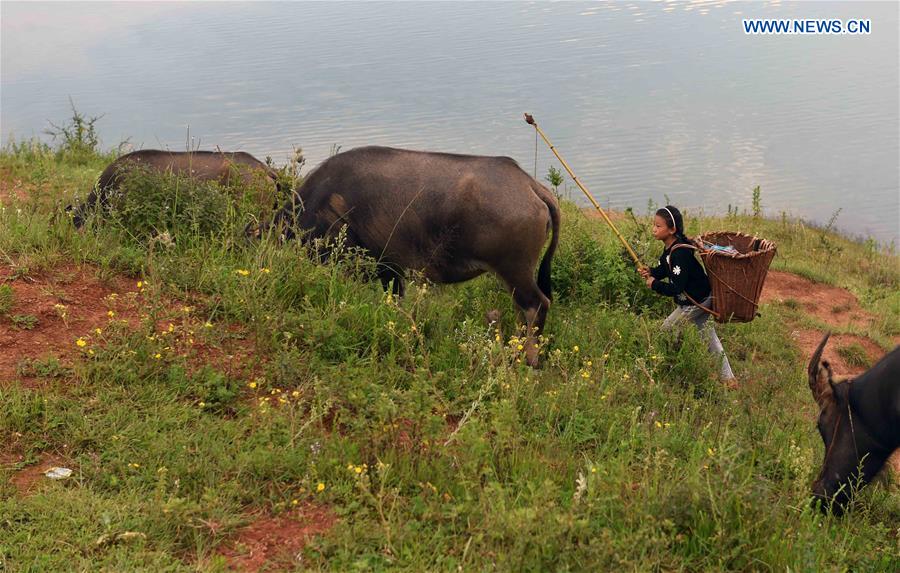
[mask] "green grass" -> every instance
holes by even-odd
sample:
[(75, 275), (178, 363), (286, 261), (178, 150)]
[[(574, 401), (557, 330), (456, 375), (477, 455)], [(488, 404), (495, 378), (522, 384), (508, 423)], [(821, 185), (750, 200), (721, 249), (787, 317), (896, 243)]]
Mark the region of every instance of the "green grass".
[[(300, 569), (327, 570), (676, 571), (896, 571), (900, 565), (900, 494), (895, 486), (867, 487), (844, 518), (820, 515), (808, 507), (809, 488), (823, 454), (804, 373), (805, 361), (790, 342), (788, 321), (802, 311), (789, 304), (766, 306), (759, 320), (718, 328), (743, 388), (728, 392), (714, 379), (715, 366), (692, 330), (677, 350), (658, 331), (670, 304), (644, 289), (610, 232), (570, 204), (565, 204), (561, 246), (553, 267), (556, 299), (549, 316), (540, 371), (519, 363), (513, 303), (491, 276), (444, 288), (414, 280), (401, 302), (384, 295), (378, 283), (364, 280), (372, 265), (337, 245), (327, 264), (315, 264), (301, 246), (243, 242), (241, 232), (256, 206), (217, 188), (215, 215), (199, 224), (192, 204), (171, 218), (141, 219), (137, 203), (80, 233), (73, 231), (61, 208), (74, 195), (84, 196), (110, 155), (64, 153), (32, 143), (18, 143), (0, 152), (0, 171), (31, 186), (30, 199), (0, 208), (0, 256), (21, 278), (73, 262), (89, 265), (102, 281), (123, 274), (146, 283), (138, 331), (111, 323), (100, 335), (83, 331), (85, 355), (69, 371), (52, 359), (21, 364), (41, 384), (0, 383), (0, 436), (13, 436), (16, 449), (34, 462), (43, 454), (59, 455), (77, 471), (71, 480), (49, 483), (24, 499), (0, 478), (0, 566), (13, 570), (224, 570), (216, 552), (255, 510), (286, 512), (294, 499), (330, 506), (340, 519), (335, 527), (306, 547)], [(779, 243), (774, 267), (850, 288), (879, 319), (870, 333), (887, 346), (900, 321), (897, 257), (858, 243), (796, 222), (748, 216), (694, 217), (688, 212), (689, 233), (725, 228), (755, 233)], [(190, 337), (207, 346), (252, 344), (247, 377), (229, 375), (218, 359), (201, 366), (171, 350)], [(153, 327), (172, 300), (191, 300), (196, 330), (187, 320), (162, 335)], [(648, 262), (659, 250), (646, 233), (647, 217), (622, 224)], [(183, 197), (184, 182), (160, 180), (148, 202)], [(96, 543), (103, 536), (131, 531), (146, 535), (118, 543)], [(500, 334), (484, 325), (483, 314), (501, 309)], [(171, 230), (175, 245), (161, 245), (153, 236)]]

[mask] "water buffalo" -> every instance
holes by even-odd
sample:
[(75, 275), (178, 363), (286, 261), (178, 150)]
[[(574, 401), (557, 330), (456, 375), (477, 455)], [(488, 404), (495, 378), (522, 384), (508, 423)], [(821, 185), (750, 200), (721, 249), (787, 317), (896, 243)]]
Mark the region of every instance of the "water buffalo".
[[(527, 330), (526, 356), (530, 365), (537, 365), (535, 338), (544, 325), (551, 296), (551, 261), (559, 239), (560, 213), (557, 201), (549, 191), (520, 168), (512, 158), (463, 155), (376, 147), (361, 147), (332, 156), (309, 174), (290, 202), (275, 214), (274, 221), (287, 239), (293, 238), (292, 228), (300, 228), (307, 239), (334, 236), (345, 226), (348, 245), (360, 247), (377, 261), (377, 273), (386, 289), (392, 280), (395, 293), (403, 295), (404, 270), (421, 270), (426, 278), (437, 283), (454, 283), (468, 280), (491, 270), (506, 283), (523, 314)], [(535, 281), (535, 271), (548, 236), (552, 238), (540, 264)]]
[(818, 430), (824, 442), (825, 456), (821, 471), (813, 486), (813, 493), (825, 512), (831, 505), (836, 513), (841, 513), (849, 500), (854, 486), (868, 484), (881, 469), (892, 452), (900, 447), (900, 345), (891, 351), (867, 371), (855, 377), (836, 377), (827, 361), (820, 360), (830, 334), (825, 334), (808, 365), (809, 387), (820, 408)]
[(199, 151), (183, 152), (175, 152), (160, 150), (139, 150), (119, 157), (102, 172), (94, 188), (83, 203), (76, 208), (71, 205), (66, 210), (73, 211), (73, 224), (79, 228), (83, 225), (87, 216), (99, 205), (103, 208), (108, 207), (109, 194), (120, 185), (125, 174), (130, 170), (136, 168), (143, 168), (162, 173), (168, 172), (178, 175), (187, 176), (202, 181), (216, 181), (224, 185), (234, 182), (236, 178), (247, 187), (259, 178), (270, 179), (276, 190), (280, 190), (277, 175), (274, 170), (248, 153), (242, 152)]

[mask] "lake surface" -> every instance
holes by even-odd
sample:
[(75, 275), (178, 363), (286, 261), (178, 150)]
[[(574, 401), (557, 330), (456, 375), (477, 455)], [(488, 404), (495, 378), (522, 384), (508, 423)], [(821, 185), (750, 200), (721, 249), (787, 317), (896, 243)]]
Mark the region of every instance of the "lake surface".
[[(898, 3), (565, 3), (359, 3), (25, 4), (1, 3), (0, 124), (4, 141), (42, 135), (49, 119), (60, 124), (69, 116), (69, 96), (83, 114), (104, 116), (97, 125), (106, 148), (128, 139), (135, 148), (240, 149), (286, 163), (295, 145), (304, 148), (308, 168), (327, 158), (336, 144), (346, 149), (368, 144), (515, 157), (530, 174), (535, 170), (535, 133), (521, 118), (529, 111), (603, 206), (645, 211), (649, 200), (721, 214), (732, 204), (750, 209), (752, 187), (761, 184), (763, 211), (776, 216), (782, 211), (824, 224), (840, 208), (836, 226), (851, 233), (900, 244), (900, 72)], [(742, 18), (870, 18), (871, 35), (752, 36), (743, 34)], [(537, 175), (541, 180), (555, 161), (546, 145), (538, 144)]]

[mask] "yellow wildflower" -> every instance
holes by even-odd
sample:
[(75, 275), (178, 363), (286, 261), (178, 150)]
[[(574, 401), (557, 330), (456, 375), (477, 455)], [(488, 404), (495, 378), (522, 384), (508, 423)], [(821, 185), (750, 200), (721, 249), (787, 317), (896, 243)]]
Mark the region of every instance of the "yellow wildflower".
[(161, 354), (160, 353), (156, 353), (154, 356), (155, 359), (159, 359), (161, 358)]
[(141, 281), (137, 281), (136, 285), (138, 289), (143, 288), (143, 282)]
[(316, 489), (317, 489), (317, 492), (321, 492), (325, 490), (326, 487), (324, 483), (320, 482), (319, 482)]
[(206, 404), (206, 403), (202, 401), (197, 405), (201, 408), (205, 408)]
[(255, 381), (251, 381), (248, 385), (249, 388), (253, 389), (257, 388), (257, 384)]
[(79, 337), (75, 342), (78, 347), (84, 347), (88, 344), (87, 343), (83, 338)]
[(110, 309), (107, 313), (108, 317), (112, 318), (113, 317), (115, 316), (115, 312), (111, 310)]
[(212, 323), (211, 323), (207, 321), (204, 325), (205, 328), (211, 328), (213, 327)]
[(235, 272), (238, 274), (242, 276), (248, 276), (250, 273), (250, 271), (243, 269), (239, 269)]
[(103, 332), (102, 331), (100, 328), (95, 328), (95, 333), (99, 335)]
[(264, 274), (268, 274), (271, 272), (269, 268), (264, 267), (264, 268), (261, 269), (261, 272)]
[(657, 428), (661, 428), (664, 426), (658, 421), (656, 421), (655, 424)]
[(574, 345), (576, 346), (573, 346), (573, 352), (578, 353), (579, 351), (580, 350), (578, 345)]

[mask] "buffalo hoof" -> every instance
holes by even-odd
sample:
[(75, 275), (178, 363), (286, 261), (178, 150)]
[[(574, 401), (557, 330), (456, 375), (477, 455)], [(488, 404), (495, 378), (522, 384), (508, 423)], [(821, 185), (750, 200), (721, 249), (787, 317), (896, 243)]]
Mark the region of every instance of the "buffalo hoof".
[(531, 367), (537, 369), (539, 366), (539, 352), (537, 346), (530, 344), (526, 344), (526, 363)]

